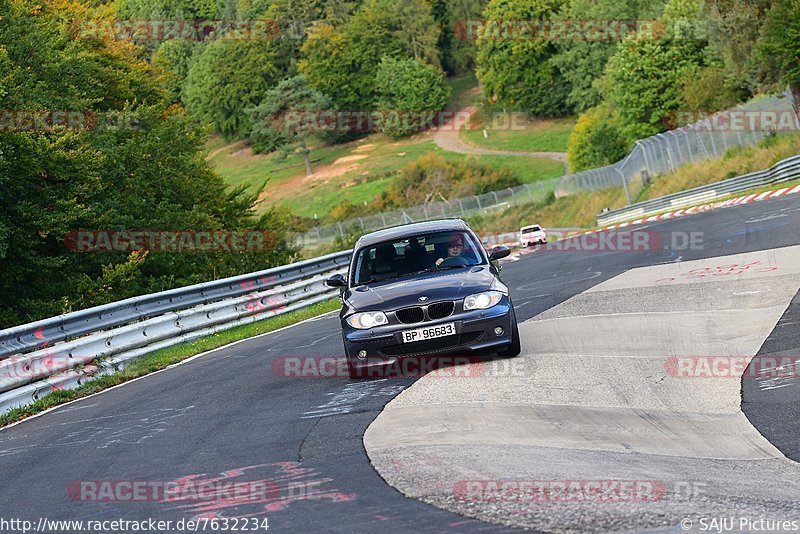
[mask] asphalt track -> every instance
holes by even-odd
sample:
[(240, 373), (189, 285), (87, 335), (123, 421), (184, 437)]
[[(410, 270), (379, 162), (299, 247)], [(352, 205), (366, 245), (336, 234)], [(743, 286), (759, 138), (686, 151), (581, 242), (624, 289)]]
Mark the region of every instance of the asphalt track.
[[(414, 381), (411, 377), (357, 382), (344, 378), (288, 378), (275, 371), (274, 360), (290, 356), (341, 356), (338, 318), (333, 314), (212, 352), (184, 364), (60, 408), (0, 432), (0, 518), (46, 519), (181, 519), (201, 517), (266, 517), (271, 531), (376, 532), (459, 532), (508, 531), (505, 527), (480, 522), (409, 499), (385, 483), (369, 464), (362, 442), (365, 430), (388, 402)], [(629, 269), (800, 244), (800, 202), (792, 197), (733, 207), (637, 227), (663, 237), (664, 242), (647, 250), (534, 252), (504, 265), (503, 279), (511, 289), (519, 321), (527, 320)], [(245, 502), (223, 495), (180, 501), (151, 498), (97, 502), (75, 489), (83, 481), (206, 482), (219, 479), (272, 489)], [(788, 456), (797, 455), (797, 385), (771, 390), (771, 396), (750, 395), (745, 381), (745, 412), (755, 427)], [(796, 299), (770, 337), (763, 351), (800, 354), (796, 325), (798, 317)], [(692, 231), (696, 238), (694, 247), (669, 247), (673, 238), (681, 246)], [(794, 417), (775, 418), (771, 405)]]

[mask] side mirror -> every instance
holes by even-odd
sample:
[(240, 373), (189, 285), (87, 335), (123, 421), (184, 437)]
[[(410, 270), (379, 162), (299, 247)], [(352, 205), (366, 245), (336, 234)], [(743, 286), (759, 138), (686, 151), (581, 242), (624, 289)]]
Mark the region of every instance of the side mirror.
[(338, 287), (342, 288), (347, 286), (347, 283), (342, 274), (335, 274), (326, 280), (325, 284), (331, 287)]
[(492, 261), (500, 259), (509, 256), (511, 252), (510, 248), (503, 246), (498, 246), (493, 248), (491, 253), (489, 256), (489, 260)]

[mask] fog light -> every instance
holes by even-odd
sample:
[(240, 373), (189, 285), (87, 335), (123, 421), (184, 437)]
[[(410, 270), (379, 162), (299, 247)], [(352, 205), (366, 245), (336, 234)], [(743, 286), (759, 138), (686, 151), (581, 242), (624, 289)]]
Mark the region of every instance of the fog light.
[(498, 326), (499, 327), (495, 327), (494, 332), (496, 336), (500, 336), (502, 335), (504, 331), (503, 328)]
[(366, 358), (367, 354), (368, 353), (364, 350), (362, 350), (357, 353), (358, 358), (362, 359)]

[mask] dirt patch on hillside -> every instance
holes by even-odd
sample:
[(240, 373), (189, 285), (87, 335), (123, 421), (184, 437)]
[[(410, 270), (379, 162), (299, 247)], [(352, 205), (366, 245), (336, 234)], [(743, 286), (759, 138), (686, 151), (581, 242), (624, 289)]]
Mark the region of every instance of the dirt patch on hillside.
[(367, 155), (362, 155), (352, 155), (341, 157), (334, 161), (332, 165), (335, 166), (355, 161), (358, 161), (370, 157)]
[(350, 165), (336, 165), (336, 164), (319, 169), (310, 176), (306, 176), (303, 181), (305, 182), (322, 181), (327, 181), (333, 178), (338, 177), (355, 170), (359, 167), (359, 164), (355, 163)]

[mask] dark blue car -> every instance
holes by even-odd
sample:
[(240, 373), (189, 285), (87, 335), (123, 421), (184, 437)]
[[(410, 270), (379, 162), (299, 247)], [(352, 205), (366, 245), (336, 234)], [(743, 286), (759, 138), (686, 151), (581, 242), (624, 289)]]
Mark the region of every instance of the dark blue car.
[(368, 376), (371, 369), (392, 364), (405, 357), (425, 357), (431, 355), (478, 355), (496, 353), (507, 358), (520, 354), (520, 341), (513, 305), (507, 288), (499, 278), (499, 267), (491, 263), (510, 254), (508, 247), (496, 247), (488, 256), (471, 228), (461, 219), (447, 219), (399, 226), (364, 235), (356, 242), (347, 277), (336, 275), (327, 280), (327, 285), (342, 288), (343, 309), (340, 313), (345, 351), (351, 377)]

